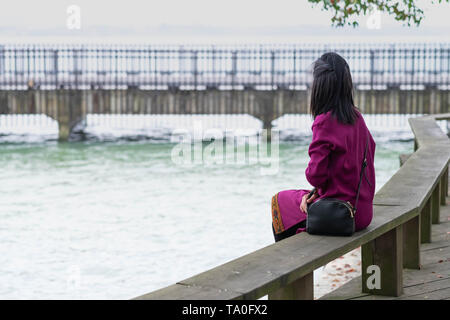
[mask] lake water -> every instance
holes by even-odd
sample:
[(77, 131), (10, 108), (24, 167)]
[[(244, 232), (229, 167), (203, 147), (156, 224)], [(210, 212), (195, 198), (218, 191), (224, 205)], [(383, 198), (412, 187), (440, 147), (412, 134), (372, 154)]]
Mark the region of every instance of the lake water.
[[(175, 143), (166, 140), (94, 139), (82, 142), (60, 143), (52, 140), (53, 131), (50, 139), (30, 139), (18, 134), (18, 138), (5, 135), (0, 146), (1, 185), (0, 192), (0, 299), (128, 299), (168, 285), (273, 243), (271, 224), (270, 202), (273, 194), (284, 189), (310, 187), (303, 174), (308, 162), (307, 148), (311, 138), (286, 129), (284, 139), (279, 146), (279, 171), (272, 175), (261, 175), (259, 164), (202, 164), (185, 167), (174, 164), (171, 156)], [(392, 127), (376, 132), (377, 123), (374, 119), (371, 124), (377, 145), (375, 161), (377, 191), (399, 167), (399, 154), (413, 151), (412, 133), (405, 127)], [(324, 294), (330, 280), (319, 280), (316, 285), (326, 289), (317, 292)], [(344, 261), (357, 264), (357, 254)], [(90, 130), (100, 136), (92, 124)], [(300, 119), (293, 117), (289, 122), (294, 123)], [(239, 147), (237, 153), (244, 151)]]

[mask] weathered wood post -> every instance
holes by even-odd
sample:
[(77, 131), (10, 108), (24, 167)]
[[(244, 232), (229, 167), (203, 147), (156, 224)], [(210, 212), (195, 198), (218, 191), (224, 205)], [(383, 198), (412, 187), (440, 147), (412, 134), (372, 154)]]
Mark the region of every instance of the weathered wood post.
[(420, 253), (421, 235), (420, 215), (418, 215), (406, 222), (403, 226), (403, 267), (411, 269), (420, 269), (421, 265)]
[[(441, 205), (446, 205), (446, 198), (448, 194), (448, 167), (444, 172), (443, 176), (442, 176), (440, 181), (441, 187)], [(447, 122), (450, 123), (450, 121)]]
[[(447, 119), (446, 124), (447, 130), (447, 134), (450, 138), (450, 119)], [(444, 106), (442, 103), (441, 107), (444, 108)], [(441, 93), (442, 95), (442, 91), (440, 91)]]
[(423, 208), (420, 213), (421, 237), (421, 243), (430, 243), (431, 241), (432, 230), (431, 232), (432, 225), (432, 215), (431, 211), (432, 207), (431, 202), (431, 196), (426, 202), (425, 206)]
[[(418, 215), (403, 224), (403, 267), (411, 269), (420, 269), (421, 265), (420, 266), (421, 261), (420, 256), (421, 232), (420, 215)], [(399, 157), (400, 163), (401, 167), (409, 158), (413, 154), (401, 154)]]
[(313, 272), (312, 272), (297, 280), (286, 286), (268, 294), (268, 299), (271, 300), (313, 300), (314, 298)]
[[(363, 245), (361, 254), (362, 262), (362, 292), (378, 295), (397, 296), (402, 295), (403, 289), (403, 279), (402, 275), (403, 267), (403, 226), (400, 225), (375, 239)], [(371, 281), (377, 276), (376, 271), (379, 267), (379, 287)], [(372, 272), (368, 272), (374, 268)]]
[(439, 224), (440, 222), (440, 200), (441, 192), (440, 187), (441, 189), (441, 184), (442, 183), (438, 182), (433, 191), (431, 197), (431, 208), (432, 214), (431, 212), (432, 218), (432, 223), (435, 224)]

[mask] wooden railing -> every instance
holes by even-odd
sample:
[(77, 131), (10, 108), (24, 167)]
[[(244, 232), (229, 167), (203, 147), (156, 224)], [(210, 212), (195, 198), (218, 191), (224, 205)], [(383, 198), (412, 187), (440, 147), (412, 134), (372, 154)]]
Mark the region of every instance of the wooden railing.
[[(445, 204), (445, 197), (448, 191), (448, 168), (450, 157), (450, 140), (437, 125), (435, 120), (450, 119), (450, 113), (408, 119), (415, 136), (415, 151), (392, 177), (376, 194), (374, 200), (374, 217), (370, 226), (364, 230), (357, 232), (351, 237), (312, 236), (306, 233), (301, 233), (164, 288), (135, 298), (136, 299), (257, 299), (268, 294), (269, 299), (313, 299), (313, 271), (331, 261), (362, 245), (362, 291), (380, 295), (399, 296), (403, 291), (402, 276), (403, 268), (420, 269), (420, 243), (431, 242), (431, 227), (433, 223), (439, 223), (439, 212), (440, 204)], [(371, 289), (366, 284), (371, 272), (367, 272), (367, 268), (373, 265), (379, 266), (381, 286)]]

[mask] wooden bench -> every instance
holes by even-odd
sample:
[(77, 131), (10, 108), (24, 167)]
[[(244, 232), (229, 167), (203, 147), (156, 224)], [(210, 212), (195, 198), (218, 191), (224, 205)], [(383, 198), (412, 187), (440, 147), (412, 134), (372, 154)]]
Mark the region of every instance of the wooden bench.
[[(450, 114), (436, 115), (409, 119), (415, 138), (415, 151), (392, 177), (376, 194), (374, 200), (374, 217), (370, 226), (351, 237), (312, 236), (306, 233), (301, 233), (169, 286), (135, 298), (142, 299), (257, 299), (268, 294), (269, 299), (313, 299), (313, 271), (331, 261), (362, 245), (362, 291), (378, 295), (399, 296), (403, 291), (402, 278), (403, 268), (418, 269), (421, 263), (420, 244), (431, 241), (431, 224), (439, 222), (439, 207), (448, 191), (448, 168), (450, 157), (450, 140), (435, 123), (436, 119), (450, 119)], [(367, 278), (371, 275), (364, 271), (371, 265), (379, 266), (381, 274), (381, 289), (371, 289), (366, 286)]]

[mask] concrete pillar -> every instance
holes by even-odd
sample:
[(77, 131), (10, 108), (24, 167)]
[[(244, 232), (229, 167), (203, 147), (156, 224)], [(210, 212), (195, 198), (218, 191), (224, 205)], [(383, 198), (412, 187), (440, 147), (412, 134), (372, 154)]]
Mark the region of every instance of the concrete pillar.
[(81, 90), (67, 90), (61, 89), (56, 91), (57, 97), (57, 114), (56, 119), (58, 123), (59, 129), (59, 141), (68, 141), (73, 128), (79, 123), (83, 120), (84, 116), (82, 112), (81, 102), (82, 94)]
[(267, 129), (267, 138), (270, 139), (271, 137), (272, 122), (275, 118), (276, 115), (274, 109), (275, 109), (274, 102), (275, 91), (256, 91), (255, 95), (257, 106), (254, 116), (261, 120), (263, 123), (263, 129)]

